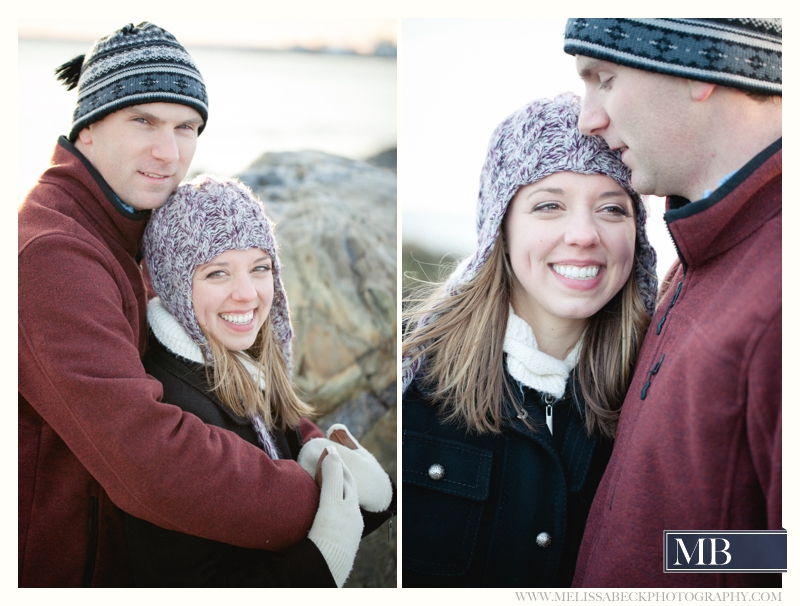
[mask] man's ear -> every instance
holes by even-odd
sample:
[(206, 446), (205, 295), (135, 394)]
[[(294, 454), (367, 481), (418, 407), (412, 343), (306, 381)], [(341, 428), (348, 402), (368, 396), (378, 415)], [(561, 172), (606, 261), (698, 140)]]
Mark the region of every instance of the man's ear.
[(91, 145), (92, 141), (91, 125), (90, 125), (80, 130), (78, 136), (78, 140), (85, 145)]
[(689, 80), (689, 86), (691, 99), (694, 101), (704, 101), (709, 97), (716, 87), (716, 84), (709, 83), (693, 80)]

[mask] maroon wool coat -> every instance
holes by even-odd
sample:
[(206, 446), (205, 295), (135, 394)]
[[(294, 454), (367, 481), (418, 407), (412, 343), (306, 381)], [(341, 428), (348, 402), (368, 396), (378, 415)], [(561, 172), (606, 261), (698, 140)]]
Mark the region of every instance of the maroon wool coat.
[[(128, 585), (131, 580), (121, 509), (162, 527), (239, 546), (279, 551), (307, 536), (318, 507), (319, 491), (313, 479), (295, 461), (271, 460), (263, 451), (226, 430), (210, 425), (172, 405), (161, 403), (162, 384), (145, 373), (141, 360), (147, 340), (145, 287), (136, 257), (149, 213), (128, 213), (115, 201), (116, 196), (85, 158), (62, 136), (48, 169), (24, 200), (18, 214), (18, 316), (19, 396), (18, 510), (19, 538), (18, 582), (20, 586)], [(315, 427), (302, 436), (304, 440), (323, 435)]]
[(780, 139), (756, 157), (705, 200), (688, 204), (686, 200), (670, 198), (665, 218), (679, 253), (669, 285), (645, 338), (632, 383), (623, 406), (614, 451), (589, 515), (573, 582), (575, 587), (676, 587), (781, 585), (779, 574), (703, 574), (663, 573), (663, 530), (781, 529), (781, 343), (782, 304), (781, 265), (782, 153)]

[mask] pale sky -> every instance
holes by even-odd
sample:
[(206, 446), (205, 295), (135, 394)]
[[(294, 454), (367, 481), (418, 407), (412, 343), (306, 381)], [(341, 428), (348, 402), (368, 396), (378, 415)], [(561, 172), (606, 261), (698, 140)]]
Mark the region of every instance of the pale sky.
[[(400, 196), (402, 203), (402, 238), (404, 243), (422, 246), (435, 254), (453, 253), (457, 259), (472, 253), (476, 245), (475, 218), (479, 179), (491, 133), (504, 118), (533, 99), (550, 98), (568, 90), (582, 96), (584, 87), (575, 70), (573, 57), (563, 53), (563, 35), (566, 19), (496, 19), (414, 20), (403, 20), (400, 68), (402, 102), (399, 134)], [(663, 276), (677, 255), (663, 223), (664, 199), (651, 197), (647, 203), (649, 212), (648, 229), (650, 239), (657, 252), (659, 276)]]
[[(172, 34), (190, 51), (204, 75), (214, 107), (214, 128), (210, 129), (195, 157), (192, 169), (222, 174), (237, 174), (264, 152), (315, 149), (354, 158), (364, 158), (396, 145), (396, 61), (391, 58), (274, 54), (244, 51), (229, 55), (215, 49), (232, 45), (239, 47), (286, 48), (291, 46), (341, 48), (372, 54), (377, 43), (397, 43), (397, 21), (393, 19), (350, 19), (176, 18), (152, 11), (159, 16), (149, 18)], [(77, 93), (67, 94), (53, 76), (53, 68), (78, 54), (88, 52), (95, 40), (131, 23), (141, 23), (147, 13), (139, 8), (138, 14), (107, 18), (21, 19), (18, 23), (18, 80), (20, 87), (18, 115), (18, 198), (28, 191), (50, 159), (55, 138), (70, 124)], [(264, 88), (265, 72), (282, 92)], [(60, 44), (39, 44), (44, 37), (57, 40)], [(315, 61), (325, 69), (316, 73), (311, 66)], [(219, 60), (220, 56), (236, 57), (228, 63)], [(245, 83), (231, 88), (231, 82)]]
[(141, 16), (133, 14), (127, 17), (64, 19), (47, 18), (37, 19), (18, 19), (18, 33), (19, 37), (37, 37), (92, 41), (117, 29), (129, 22), (138, 23), (145, 20), (151, 20), (174, 35), (185, 45), (198, 45), (202, 44), (247, 46), (263, 48), (283, 48), (299, 45), (311, 48), (324, 46), (350, 49), (363, 53), (371, 53), (379, 42), (397, 43), (397, 20), (369, 18), (312, 19), (264, 18), (246, 19), (240, 18), (188, 18)]

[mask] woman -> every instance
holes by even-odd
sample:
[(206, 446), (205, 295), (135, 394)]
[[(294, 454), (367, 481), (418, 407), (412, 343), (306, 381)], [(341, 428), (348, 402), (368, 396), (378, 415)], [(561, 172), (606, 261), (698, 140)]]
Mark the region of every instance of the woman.
[[(308, 535), (283, 553), (242, 548), (165, 529), (126, 515), (126, 530), (137, 585), (151, 586), (342, 586), (351, 568), (363, 529), (369, 533), (394, 513), (392, 482), (374, 458), (340, 425), (332, 426), (327, 440), (307, 418), (314, 411), (297, 397), (292, 388), (291, 323), (272, 226), (252, 192), (238, 181), (201, 176), (179, 187), (162, 208), (154, 212), (144, 234), (145, 255), (154, 290), (159, 295), (147, 306), (151, 334), (144, 365), (164, 385), (164, 401), (181, 407), (206, 423), (224, 427), (266, 452), (274, 464), (269, 468), (275, 479), (275, 500), (264, 504), (265, 517), (281, 509), (309, 509), (296, 502), (297, 494), (317, 494), (298, 489), (298, 481), (312, 481), (295, 461), (303, 456), (306, 471), (320, 483), (319, 507)], [(299, 516), (295, 527), (282, 529), (288, 536), (299, 537), (308, 526)]]
[(639, 196), (629, 187), (629, 171), (600, 138), (582, 136), (578, 130), (579, 98), (569, 93), (529, 103), (502, 122), (493, 135), (482, 173), (478, 207), (478, 249), (442, 285), (410, 306), (405, 322), (403, 350), (403, 586), (569, 586), (591, 501), (609, 458), (619, 412), (639, 348), (655, 304), (655, 254), (645, 237), (645, 210)]

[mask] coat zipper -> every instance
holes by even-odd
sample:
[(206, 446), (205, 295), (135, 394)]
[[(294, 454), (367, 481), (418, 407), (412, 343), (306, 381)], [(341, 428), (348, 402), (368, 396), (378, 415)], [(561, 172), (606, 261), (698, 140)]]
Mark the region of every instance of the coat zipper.
[(687, 267), (686, 262), (679, 247), (677, 245), (673, 235), (670, 227), (670, 223), (667, 219), (667, 214), (665, 211), (664, 215), (664, 219), (668, 234), (675, 250), (681, 263), (682, 269), (685, 277)]
[(556, 397), (550, 394), (544, 394), (543, 399), (545, 406), (546, 423), (551, 435), (554, 435), (553, 422), (553, 405), (556, 401)]

